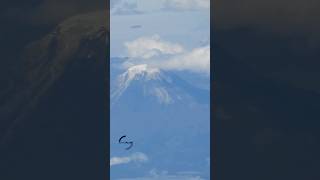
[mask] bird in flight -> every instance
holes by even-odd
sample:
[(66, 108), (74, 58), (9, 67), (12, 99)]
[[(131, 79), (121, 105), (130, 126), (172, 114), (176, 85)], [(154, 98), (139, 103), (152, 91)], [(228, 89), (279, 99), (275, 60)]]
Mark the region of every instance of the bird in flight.
[(124, 149), (128, 150), (131, 149), (133, 145), (133, 141), (127, 142), (128, 141), (123, 141), (121, 140), (127, 136), (125, 135), (121, 137), (120, 136), (119, 143), (122, 144), (128, 144), (130, 145), (126, 148)]

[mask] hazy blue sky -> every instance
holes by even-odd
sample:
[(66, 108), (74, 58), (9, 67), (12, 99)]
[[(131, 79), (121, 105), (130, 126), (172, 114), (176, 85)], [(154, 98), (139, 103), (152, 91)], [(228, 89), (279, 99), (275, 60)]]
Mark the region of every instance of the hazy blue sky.
[[(113, 0), (111, 4), (111, 57), (125, 57), (129, 58), (116, 64), (122, 68), (119, 73), (111, 77), (115, 79), (120, 76), (120, 83), (115, 83), (116, 99), (111, 101), (115, 106), (111, 108), (111, 177), (115, 179), (176, 180), (192, 180), (209, 179), (210, 155), (209, 150), (209, 122), (209, 91), (204, 91), (196, 88), (194, 82), (189, 85), (183, 81), (193, 79), (200, 82), (206, 76), (204, 83), (209, 83), (208, 78), (210, 70), (210, 17), (209, 0)], [(124, 151), (122, 146), (118, 145), (116, 138), (125, 134), (136, 140), (135, 145), (131, 151)], [(152, 100), (155, 96), (158, 98), (168, 100), (166, 104), (158, 104)], [(202, 103), (196, 98), (206, 98)], [(176, 74), (181, 77), (176, 79)], [(118, 58), (112, 58), (113, 62)]]
[[(189, 50), (203, 45), (208, 44), (210, 35), (210, 24), (209, 7), (203, 6), (197, 7), (197, 0), (180, 0), (183, 2), (189, 2), (179, 6), (174, 4), (170, 5), (169, 1), (163, 0), (152, 1), (148, 0), (126, 0), (128, 1), (121, 0), (111, 4), (113, 4), (111, 11), (112, 15), (111, 20), (111, 56), (126, 56), (126, 48), (124, 47), (124, 43), (143, 36), (151, 36), (157, 34), (164, 40), (181, 44), (183, 46)], [(201, 2), (210, 2), (205, 0), (198, 0)], [(173, 2), (180, 2), (177, 0), (173, 0)]]

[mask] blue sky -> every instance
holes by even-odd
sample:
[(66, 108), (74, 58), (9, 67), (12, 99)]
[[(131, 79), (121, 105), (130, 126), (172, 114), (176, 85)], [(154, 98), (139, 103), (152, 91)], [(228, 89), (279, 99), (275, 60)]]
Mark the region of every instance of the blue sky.
[[(111, 57), (123, 57), (130, 56), (128, 48), (124, 45), (129, 42), (132, 42), (140, 38), (151, 39), (158, 36), (159, 42), (163, 42), (180, 45), (185, 51), (183, 52), (190, 52), (196, 48), (209, 47), (210, 31), (209, 0), (160, 0), (156, 1), (144, 0), (122, 0), (111, 2)], [(157, 57), (157, 62), (172, 59), (167, 57)], [(177, 55), (181, 56), (185, 53), (178, 53), (174, 54), (170, 54), (170, 57)], [(209, 58), (207, 57), (206, 64), (201, 64), (207, 66), (209, 63)], [(196, 66), (198, 64), (190, 62), (191, 60), (187, 63), (191, 63)], [(209, 56), (208, 51), (205, 56)], [(155, 56), (151, 58), (155, 61)], [(190, 67), (185, 69), (190, 70)], [(197, 62), (196, 60), (192, 62)]]
[[(161, 11), (147, 14), (121, 15), (114, 15), (111, 19), (111, 56), (120, 56), (126, 52), (123, 46), (124, 42), (129, 40), (133, 40), (141, 36), (150, 36), (156, 34), (160, 35), (164, 39), (170, 40), (174, 42), (180, 43), (189, 49), (194, 48), (203, 44), (204, 43), (209, 41), (209, 17), (207, 13), (203, 12), (194, 11), (190, 12), (183, 12)], [(133, 29), (132, 26), (140, 24), (141, 28)]]
[[(119, 65), (121, 70), (114, 76), (131, 78), (125, 83), (120, 83), (119, 97), (123, 93), (126, 98), (118, 101), (123, 104), (111, 110), (111, 155), (110, 160), (112, 179), (172, 180), (196, 180), (209, 179), (210, 156), (209, 149), (209, 131), (210, 115), (208, 104), (198, 104), (190, 97), (202, 95), (203, 91), (193, 87), (197, 83), (191, 83), (191, 86), (185, 85), (183, 81), (187, 79), (192, 79), (199, 82), (206, 77), (203, 82), (209, 85), (208, 79), (210, 71), (210, 17), (209, 0), (159, 0), (155, 1), (147, 0), (111, 0), (111, 43), (111, 57), (124, 57), (125, 60), (115, 64)], [(147, 95), (147, 99), (141, 96), (139, 86), (152, 92), (162, 92), (159, 94), (173, 99), (186, 98), (184, 102), (171, 105), (156, 105), (151, 103), (152, 97)], [(131, 151), (124, 151), (115, 140), (124, 133), (134, 140), (135, 144)], [(145, 81), (134, 84), (137, 78), (132, 78), (141, 71), (145, 71), (148, 76)], [(163, 83), (168, 79), (178, 80), (176, 84), (167, 85), (170, 81)], [(170, 73), (183, 77), (181, 81)], [(164, 74), (156, 69), (165, 70)], [(140, 108), (145, 111), (136, 112)], [(133, 104), (134, 110), (128, 104)], [(127, 99), (134, 99), (133, 103)], [(132, 96), (140, 96), (137, 98), (132, 98)], [(112, 62), (117, 58), (111, 58)], [(137, 66), (142, 64), (148, 66)], [(186, 102), (190, 103), (185, 107)], [(130, 87), (130, 83), (135, 85)]]

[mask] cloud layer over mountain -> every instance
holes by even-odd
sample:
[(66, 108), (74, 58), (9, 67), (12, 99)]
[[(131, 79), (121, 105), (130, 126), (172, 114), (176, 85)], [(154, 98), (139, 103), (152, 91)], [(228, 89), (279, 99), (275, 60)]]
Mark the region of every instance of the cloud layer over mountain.
[(184, 47), (180, 44), (162, 40), (159, 35), (154, 35), (150, 37), (149, 36), (141, 37), (135, 40), (125, 43), (127, 50), (129, 58), (128, 62), (124, 64), (126, 67), (134, 65), (138, 63), (148, 64), (155, 67), (167, 70), (180, 71), (189, 71), (197, 73), (202, 73), (209, 74), (210, 70), (210, 48), (208, 45), (206, 46), (195, 48), (191, 50), (186, 51)]
[(185, 53), (181, 55), (176, 56), (166, 61), (160, 62), (159, 63), (159, 67), (170, 70), (185, 70), (194, 72), (199, 73), (205, 73), (209, 74), (210, 72), (210, 49), (209, 45), (204, 47), (196, 48), (194, 49), (190, 52)]
[(184, 52), (184, 48), (180, 45), (176, 43), (172, 43), (167, 41), (161, 40), (159, 35), (154, 35), (150, 37), (141, 37), (135, 40), (130, 42), (126, 42), (125, 45), (127, 49), (129, 57), (134, 58), (138, 58), (149, 59), (155, 57), (155, 56), (164, 55), (169, 54), (167, 55), (172, 55)]

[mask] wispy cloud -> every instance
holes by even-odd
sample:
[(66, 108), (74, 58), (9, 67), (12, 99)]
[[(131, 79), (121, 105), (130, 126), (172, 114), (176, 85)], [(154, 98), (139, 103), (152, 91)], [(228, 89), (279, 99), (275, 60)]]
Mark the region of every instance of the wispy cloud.
[(131, 162), (146, 162), (148, 161), (148, 157), (144, 153), (138, 152), (136, 153), (134, 153), (129, 156), (125, 157), (112, 157), (110, 160), (110, 166), (118, 165), (123, 164), (127, 164)]
[(210, 7), (210, 0), (164, 0), (164, 7), (165, 9), (174, 10), (194, 10), (209, 9)]
[(210, 70), (210, 47), (209, 45), (193, 49), (187, 52), (184, 47), (180, 44), (162, 40), (159, 35), (155, 35), (150, 37), (141, 37), (133, 41), (124, 43), (128, 52), (129, 60), (123, 64), (125, 68), (133, 65), (142, 64), (147, 64), (154, 67), (167, 70), (180, 71), (190, 71), (192, 72), (209, 74)]
[(111, 0), (110, 4), (111, 6), (111, 13), (114, 15), (129, 15), (138, 14), (142, 14), (142, 12), (138, 10), (138, 5), (136, 1), (137, 0)]
[(147, 175), (143, 177), (126, 178), (118, 179), (121, 180), (165, 180), (163, 179), (168, 180), (205, 180), (199, 175), (196, 174), (198, 173), (190, 172), (191, 173), (186, 172), (174, 174), (170, 174), (166, 171), (162, 171), (160, 172), (155, 169), (152, 169)]
[[(204, 9), (209, 10), (210, 6), (210, 0), (160, 0), (156, 2), (152, 3), (157, 5), (150, 8), (150, 4), (151, 3), (147, 3), (149, 0), (111, 0), (110, 2), (111, 10), (112, 14), (121, 15), (127, 15), (141, 13), (141, 11), (138, 11), (138, 5), (142, 5), (140, 7), (144, 7), (143, 10), (145, 12), (150, 12), (159, 10), (182, 11), (187, 11), (206, 10)], [(149, 6), (143, 6), (146, 2)]]
[(191, 71), (199, 73), (209, 73), (210, 71), (210, 49), (209, 45), (204, 47), (196, 48), (189, 52), (182, 55), (177, 56), (163, 62), (159, 63), (159, 67), (163, 69), (172, 70), (184, 70)]
[(128, 55), (132, 58), (139, 58), (148, 59), (161, 55), (167, 55), (165, 54), (171, 55), (180, 53), (184, 51), (183, 47), (179, 44), (173, 43), (166, 41), (161, 40), (159, 35), (155, 35), (147, 37), (142, 37), (130, 42), (126, 42), (125, 45), (127, 49), (128, 53)]

